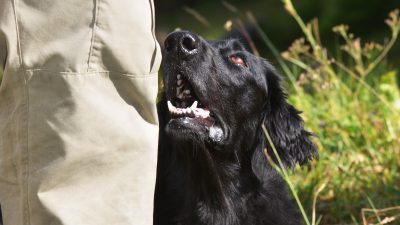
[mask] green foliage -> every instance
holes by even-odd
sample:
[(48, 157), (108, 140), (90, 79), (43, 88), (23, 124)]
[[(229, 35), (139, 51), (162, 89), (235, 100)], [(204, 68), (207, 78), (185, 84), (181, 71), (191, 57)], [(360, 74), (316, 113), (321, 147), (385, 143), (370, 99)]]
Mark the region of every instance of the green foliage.
[[(362, 208), (370, 208), (369, 202), (373, 202), (376, 209), (398, 205), (400, 201), (400, 94), (396, 79), (398, 78), (397, 71), (393, 70), (385, 63), (385, 59), (396, 40), (400, 29), (399, 10), (393, 11), (386, 22), (389, 26), (392, 34), (388, 42), (382, 44), (370, 43), (362, 44), (361, 39), (349, 33), (349, 28), (345, 25), (340, 25), (332, 29), (343, 39), (343, 44), (334, 56), (330, 54), (322, 44), (320, 39), (316, 20), (306, 25), (297, 13), (290, 0), (283, 0), (286, 9), (295, 19), (306, 36), (295, 41), (287, 51), (282, 53), (282, 57), (293, 65), (289, 76), (294, 76), (295, 93), (291, 93), (290, 102), (303, 111), (306, 127), (314, 132), (317, 137), (315, 141), (319, 148), (320, 160), (314, 163), (308, 168), (302, 168), (292, 177), (293, 183), (297, 184), (297, 191), (306, 208), (311, 208), (316, 188), (326, 183), (326, 188), (321, 192), (317, 205), (317, 210), (322, 217), (322, 224), (336, 224), (351, 223), (356, 218), (361, 221), (359, 217)], [(368, 218), (378, 223), (382, 217), (377, 217)], [(399, 218), (391, 224), (399, 223)], [(400, 214), (400, 207), (396, 213)]]

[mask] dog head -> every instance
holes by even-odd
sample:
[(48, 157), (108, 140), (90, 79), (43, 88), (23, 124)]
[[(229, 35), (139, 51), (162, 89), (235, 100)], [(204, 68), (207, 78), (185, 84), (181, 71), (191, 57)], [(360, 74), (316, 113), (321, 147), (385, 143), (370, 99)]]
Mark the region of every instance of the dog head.
[(174, 32), (169, 35), (165, 41), (164, 68), (165, 75), (164, 80), (166, 97), (170, 115), (167, 120), (166, 131), (176, 142), (192, 142), (204, 144), (217, 151), (244, 155), (252, 149), (256, 149), (251, 160), (255, 162), (263, 158), (263, 148), (271, 149), (260, 126), (265, 125), (280, 156), (286, 165), (292, 166), (297, 163), (304, 164), (317, 154), (314, 146), (310, 140), (310, 133), (304, 130), (302, 121), (297, 110), (286, 102), (286, 95), (281, 86), (281, 78), (267, 61), (248, 52), (238, 40), (207, 41), (190, 32)]

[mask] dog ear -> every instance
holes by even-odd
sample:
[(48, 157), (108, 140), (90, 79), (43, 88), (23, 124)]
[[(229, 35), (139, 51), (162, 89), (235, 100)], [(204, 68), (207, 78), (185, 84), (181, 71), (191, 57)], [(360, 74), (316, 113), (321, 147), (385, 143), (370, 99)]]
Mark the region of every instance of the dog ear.
[[(299, 116), (300, 112), (287, 102), (287, 95), (281, 86), (281, 78), (271, 66), (267, 63), (266, 74), (267, 101), (265, 106), (263, 122), (279, 155), (285, 166), (293, 167), (298, 163), (302, 165), (313, 159), (318, 157), (317, 149), (310, 139), (312, 135), (309, 131), (304, 130), (302, 118)], [(263, 132), (265, 142), (264, 145), (267, 149), (270, 156), (274, 159), (275, 157), (270, 144), (267, 140)]]

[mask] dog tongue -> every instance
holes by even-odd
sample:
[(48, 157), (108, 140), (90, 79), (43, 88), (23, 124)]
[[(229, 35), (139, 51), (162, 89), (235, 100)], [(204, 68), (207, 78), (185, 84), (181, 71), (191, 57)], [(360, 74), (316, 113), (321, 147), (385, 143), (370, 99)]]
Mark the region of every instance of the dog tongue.
[(198, 108), (194, 109), (194, 114), (199, 117), (205, 118), (209, 117), (210, 113), (211, 112), (207, 109), (201, 108)]
[(189, 108), (175, 108), (173, 114), (175, 114), (179, 116), (188, 116), (195, 117), (208, 118), (210, 114), (210, 112), (208, 109), (200, 108), (191, 109)]

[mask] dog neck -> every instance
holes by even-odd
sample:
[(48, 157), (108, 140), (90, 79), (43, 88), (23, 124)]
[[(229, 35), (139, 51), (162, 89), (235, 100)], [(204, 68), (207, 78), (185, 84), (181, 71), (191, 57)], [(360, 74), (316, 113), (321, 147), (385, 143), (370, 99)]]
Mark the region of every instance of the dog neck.
[[(192, 144), (192, 148), (194, 152), (193, 156), (187, 152), (180, 156), (186, 158), (183, 160), (186, 173), (184, 184), (188, 186), (187, 190), (191, 190), (187, 194), (186, 209), (191, 208), (191, 212), (186, 220), (202, 221), (202, 224), (227, 225), (241, 224), (239, 219), (245, 217), (246, 209), (246, 202), (249, 197), (253, 196), (250, 190), (255, 193), (261, 186), (258, 182), (257, 178), (252, 174), (251, 169), (250, 162), (240, 161), (238, 156), (230, 152), (219, 151), (203, 145)], [(186, 145), (182, 150), (188, 149)], [(238, 203), (238, 199), (244, 202)], [(247, 187), (246, 191), (244, 187)]]

